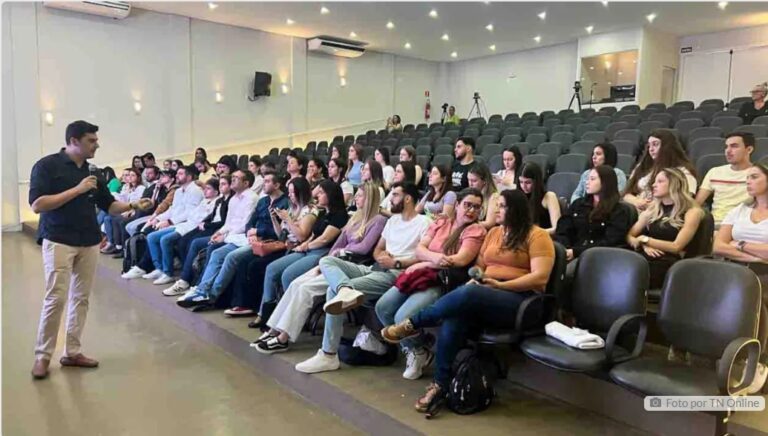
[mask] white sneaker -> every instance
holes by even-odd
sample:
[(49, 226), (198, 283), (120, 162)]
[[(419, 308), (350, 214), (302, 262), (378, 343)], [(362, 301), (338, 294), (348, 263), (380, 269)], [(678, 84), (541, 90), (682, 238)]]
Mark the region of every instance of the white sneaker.
[(365, 295), (361, 292), (349, 287), (342, 287), (334, 298), (326, 302), (323, 308), (326, 313), (333, 315), (337, 315), (342, 314), (363, 304), (365, 300)]
[(424, 349), (417, 352), (415, 351), (408, 351), (406, 355), (406, 368), (403, 374), (403, 378), (411, 380), (419, 379), (423, 373), (423, 369), (428, 367), (433, 362), (434, 355), (431, 351)]
[(354, 340), (353, 346), (376, 354), (382, 356), (387, 353), (387, 346), (374, 336), (374, 335), (365, 325), (361, 327)]
[(160, 277), (153, 281), (154, 286), (155, 285), (163, 285), (171, 283), (175, 282), (174, 281), (173, 277), (167, 275), (167, 274), (163, 273)]
[(327, 355), (321, 348), (316, 354), (316, 355), (306, 360), (295, 365), (295, 369), (300, 372), (309, 374), (328, 371), (338, 370), (340, 367), (340, 363), (337, 355)]
[(754, 379), (750, 386), (747, 389), (747, 394), (749, 395), (758, 394), (763, 388), (768, 378), (768, 367), (764, 364), (758, 363)]
[(120, 276), (124, 279), (135, 279), (143, 277), (146, 273), (147, 272), (137, 266), (133, 266), (130, 270)]
[(180, 279), (174, 283), (174, 285), (162, 291), (163, 295), (168, 296), (177, 296), (182, 294), (186, 292), (189, 288), (189, 284), (184, 280)]
[(195, 295), (196, 295), (197, 291), (197, 285), (193, 287), (189, 288), (182, 296), (177, 299), (177, 301), (181, 301), (190, 298)]
[(142, 276), (143, 279), (150, 280), (155, 280), (159, 278), (164, 274), (161, 270), (157, 269), (155, 269), (155, 270), (149, 273)]

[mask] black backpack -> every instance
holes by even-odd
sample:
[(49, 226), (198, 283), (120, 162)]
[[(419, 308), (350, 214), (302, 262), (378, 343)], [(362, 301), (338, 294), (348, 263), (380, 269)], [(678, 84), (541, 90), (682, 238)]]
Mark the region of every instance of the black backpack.
[(453, 365), (453, 378), (450, 383), (447, 395), (447, 405), (449, 409), (458, 414), (463, 415), (473, 414), (487, 409), (496, 395), (493, 386), (497, 372), (494, 364), (481, 358), (474, 349), (466, 348), (459, 351)]
[(146, 235), (142, 233), (137, 233), (137, 234), (129, 238), (125, 243), (123, 248), (124, 252), (122, 272), (125, 273), (138, 263), (146, 250), (147, 246)]

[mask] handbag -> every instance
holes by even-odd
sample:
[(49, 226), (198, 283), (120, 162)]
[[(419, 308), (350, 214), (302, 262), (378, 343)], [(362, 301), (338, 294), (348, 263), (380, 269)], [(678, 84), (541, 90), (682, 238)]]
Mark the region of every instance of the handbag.
[(279, 251), (285, 251), (287, 247), (285, 242), (272, 240), (263, 241), (259, 240), (251, 243), (251, 247), (253, 254), (262, 257), (266, 256)]
[(464, 267), (458, 267), (456, 268), (451, 268), (441, 269), (438, 273), (438, 277), (442, 290), (443, 294), (447, 293), (467, 283), (470, 279), (468, 272), (468, 268)]

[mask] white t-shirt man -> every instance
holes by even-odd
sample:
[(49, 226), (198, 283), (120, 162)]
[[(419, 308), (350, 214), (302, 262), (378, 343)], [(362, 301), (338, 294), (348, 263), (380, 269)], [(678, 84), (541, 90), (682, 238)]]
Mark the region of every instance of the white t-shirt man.
[(753, 222), (750, 216), (753, 208), (743, 203), (728, 212), (722, 224), (732, 226), (732, 238), (733, 240), (764, 244), (768, 243), (768, 218), (757, 223)]
[(730, 165), (723, 165), (711, 169), (706, 175), (700, 188), (713, 193), (712, 214), (716, 224), (720, 224), (728, 212), (749, 199), (746, 189), (746, 181), (748, 169), (737, 171), (733, 170)]
[(422, 238), (425, 234), (431, 222), (425, 215), (417, 215), (408, 221), (404, 221), (401, 214), (396, 214), (389, 218), (382, 232), (382, 236), (386, 242), (386, 249), (392, 256), (396, 260), (410, 259), (415, 257), (415, 250)]

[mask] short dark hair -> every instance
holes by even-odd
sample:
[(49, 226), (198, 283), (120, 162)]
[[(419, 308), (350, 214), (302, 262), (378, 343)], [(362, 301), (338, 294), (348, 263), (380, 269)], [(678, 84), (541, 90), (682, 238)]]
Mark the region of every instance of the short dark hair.
[(160, 168), (155, 165), (151, 166), (145, 168), (145, 172), (147, 170), (153, 170), (155, 174), (159, 176), (160, 172)]
[(242, 181), (246, 181), (250, 184), (247, 186), (251, 187), (253, 186), (255, 179), (255, 178), (254, 174), (249, 171), (236, 169), (234, 172), (235, 172), (239, 171), (243, 173), (243, 176)]
[(746, 147), (756, 147), (756, 142), (754, 134), (750, 132), (734, 131), (728, 134), (727, 134), (725, 138), (726, 140), (732, 137), (741, 137)]
[(199, 170), (193, 165), (188, 165), (186, 166), (182, 166), (178, 169), (184, 169), (187, 175), (191, 175), (195, 181), (199, 176)]
[(414, 204), (418, 203), (420, 199), (418, 188), (414, 183), (406, 181), (401, 183), (399, 182), (392, 185), (393, 190), (398, 187), (401, 187), (405, 195), (410, 196), (413, 200)]
[(220, 164), (226, 165), (230, 170), (230, 173), (232, 173), (238, 169), (236, 162), (229, 156), (228, 155), (224, 155), (218, 160), (217, 165)]
[(171, 169), (167, 170), (164, 170), (159, 173), (160, 176), (167, 176), (171, 178), (175, 178), (176, 171), (175, 171)]
[(473, 152), (475, 149), (475, 142), (474, 138), (466, 136), (462, 136), (462, 137), (457, 138), (457, 142), (461, 141), (466, 145), (472, 148)]
[(142, 154), (142, 159), (150, 159), (155, 160), (153, 153), (149, 152), (148, 152), (143, 155)]
[(65, 134), (65, 143), (69, 145), (71, 137), (78, 140), (82, 139), (86, 134), (90, 133), (94, 134), (98, 132), (99, 128), (98, 126), (87, 122), (82, 120), (78, 120), (71, 123), (67, 126)]
[(300, 174), (303, 176), (307, 175), (306, 174), (307, 159), (301, 154), (298, 153), (294, 151), (292, 151), (288, 154), (287, 159), (293, 158), (297, 160), (297, 163), (300, 167)]
[(285, 187), (285, 178), (274, 170), (275, 169), (266, 169), (268, 170), (264, 171), (263, 176), (265, 178), (269, 176), (273, 176), (273, 183), (277, 183), (280, 187), (281, 189)]
[(210, 186), (216, 190), (218, 193), (219, 189), (219, 179), (215, 178), (211, 177), (213, 178), (209, 178), (205, 183), (205, 184)]

